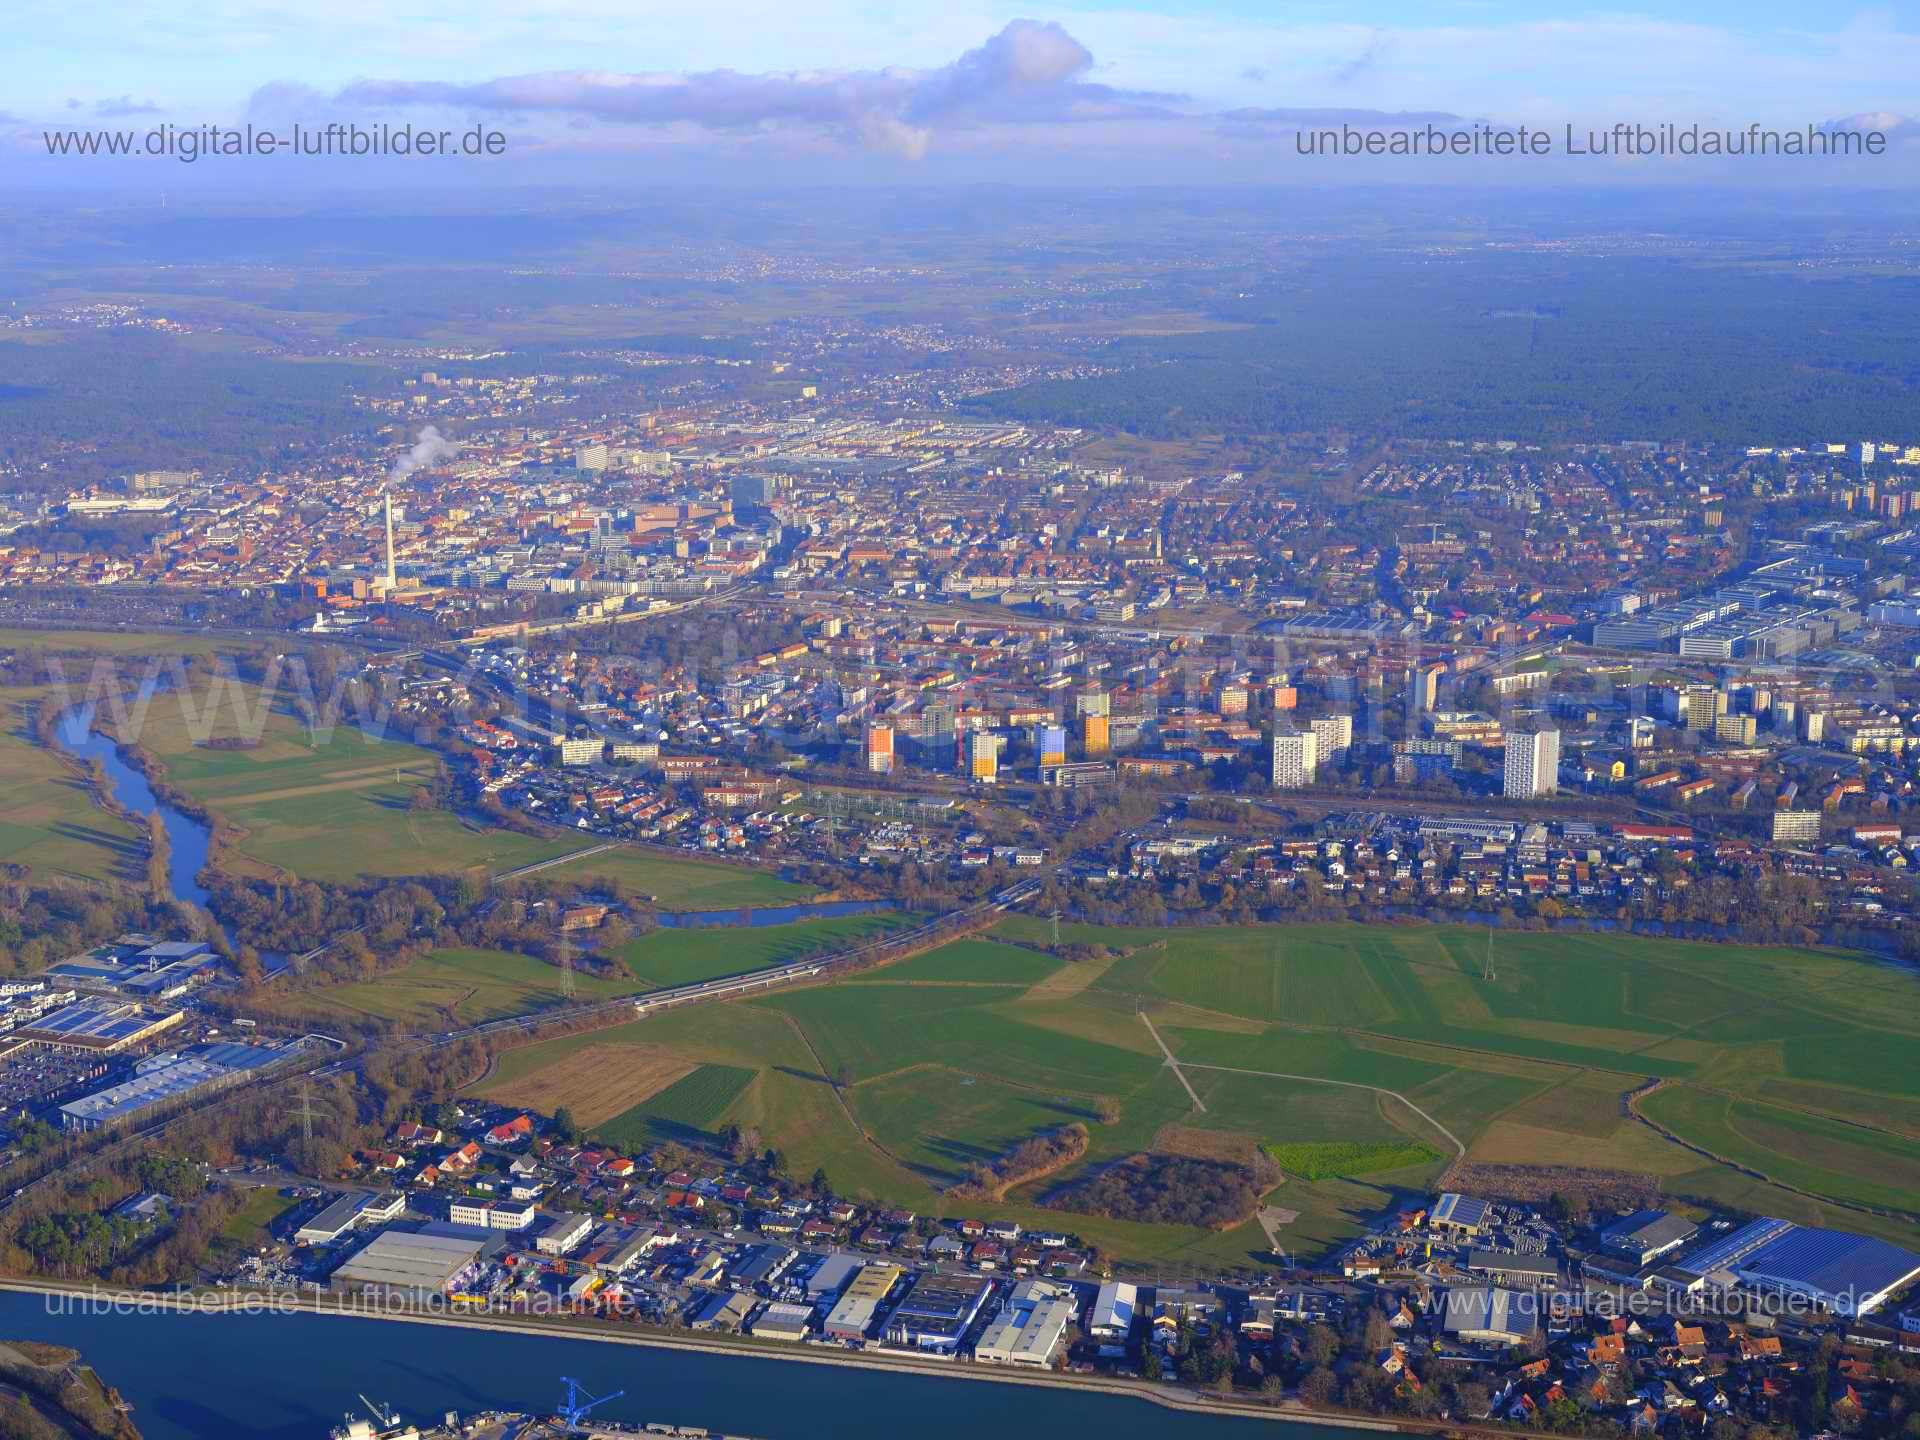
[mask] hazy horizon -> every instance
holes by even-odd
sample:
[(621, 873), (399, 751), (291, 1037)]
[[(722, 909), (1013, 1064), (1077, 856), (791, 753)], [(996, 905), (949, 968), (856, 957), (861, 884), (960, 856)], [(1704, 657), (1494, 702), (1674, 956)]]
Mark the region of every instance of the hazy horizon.
[[(1777, 5), (1703, 5), (1685, 20), (1583, 5), (1388, 3), (1359, 18), (1308, 6), (1279, 17), (1231, 0), (1053, 7), (916, 7), (879, 20), (858, 5), (813, 7), (802, 21), (753, 3), (655, 10), (642, 24), (597, 0), (565, 0), (539, 7), (466, 6), (458, 22), (301, 0), (263, 16), (242, 5), (201, 6), (158, 22), (125, 5), (91, 13), (83, 33), (56, 6), (36, 0), (16, 16), (17, 79), (0, 118), (0, 162), (10, 183), (33, 188), (224, 185), (223, 169), (269, 190), (340, 184), (446, 184), (435, 170), (470, 181), (781, 183), (1174, 183), (1346, 185), (1380, 183), (1893, 187), (1913, 181), (1920, 152), (1920, 32), (1891, 9), (1862, 8), (1820, 19)], [(360, 155), (109, 159), (49, 154), (48, 133), (218, 126), (291, 131), (295, 124), (496, 131), (496, 153), (379, 163)], [(1848, 158), (1567, 155), (1619, 123), (1726, 131), (1856, 128), (1885, 135), (1884, 154)], [(1303, 127), (1529, 129), (1552, 136), (1551, 154), (1479, 157), (1301, 156), (1294, 137)]]

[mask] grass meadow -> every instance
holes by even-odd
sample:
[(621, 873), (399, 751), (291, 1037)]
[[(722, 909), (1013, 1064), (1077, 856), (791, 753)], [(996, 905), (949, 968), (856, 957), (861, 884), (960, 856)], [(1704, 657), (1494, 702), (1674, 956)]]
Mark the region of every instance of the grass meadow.
[[(1037, 1208), (1038, 1192), (1140, 1150), (1259, 1144), (1290, 1172), (1268, 1203), (1298, 1212), (1281, 1239), (1305, 1254), (1335, 1243), (1434, 1180), (1454, 1153), (1433, 1120), (1480, 1161), (1650, 1172), (1682, 1204), (1743, 1208), (1920, 1242), (1913, 1195), (1920, 1194), (1920, 979), (1867, 957), (1838, 951), (1731, 946), (1591, 935), (1495, 934), (1495, 980), (1485, 980), (1486, 932), (1433, 926), (1244, 927), (1156, 931), (1064, 926), (1062, 938), (1113, 947), (1107, 958), (1069, 963), (1044, 952), (1046, 923), (1014, 916), (990, 933), (848, 980), (643, 1020), (613, 1033), (692, 1063), (748, 1068), (757, 1076), (712, 1123), (755, 1124), (803, 1173), (822, 1166), (842, 1191), (943, 1215), (947, 1189), (967, 1171), (1038, 1131), (1072, 1120), (1088, 1125), (1093, 1144), (1083, 1161), (994, 1209), (1045, 1227), (1073, 1227), (1124, 1260), (1159, 1267), (1244, 1265), (1267, 1250), (1256, 1225), (1218, 1233), (1089, 1220)], [(1648, 1114), (1689, 1142), (1679, 1145), (1633, 1115), (1624, 1098), (1654, 1078), (1667, 1082), (1645, 1102)], [(550, 1064), (577, 1036), (508, 1055), (502, 1067)], [(1143, 1016), (1174, 1052), (1205, 1109), (1196, 1109), (1162, 1058)]]

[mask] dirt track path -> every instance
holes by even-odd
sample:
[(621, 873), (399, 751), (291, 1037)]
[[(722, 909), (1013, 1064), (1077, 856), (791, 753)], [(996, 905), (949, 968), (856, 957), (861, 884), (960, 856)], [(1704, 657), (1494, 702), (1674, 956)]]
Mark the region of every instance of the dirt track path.
[(1455, 1148), (1457, 1159), (1465, 1160), (1467, 1148), (1451, 1131), (1401, 1093), (1382, 1087), (1356, 1082), (1341, 1081), (1321, 1077), (1281, 1072), (1271, 1072), (1189, 1062), (1188, 1068), (1246, 1075), (1360, 1089), (1388, 1096), (1398, 1101), (1428, 1124)]
[(1197, 1113), (1205, 1114), (1207, 1108), (1188, 1079), (1174, 1055), (1159, 1034), (1145, 1010), (1137, 1012), (1164, 1057), (1166, 1065), (1171, 1069), (1182, 1086), (1186, 1090)]

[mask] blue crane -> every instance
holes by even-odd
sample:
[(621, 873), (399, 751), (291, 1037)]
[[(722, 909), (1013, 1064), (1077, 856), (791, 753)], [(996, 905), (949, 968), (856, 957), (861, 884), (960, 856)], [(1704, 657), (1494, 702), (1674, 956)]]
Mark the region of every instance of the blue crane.
[(579, 1381), (571, 1377), (560, 1377), (566, 1389), (566, 1398), (558, 1414), (565, 1427), (565, 1434), (572, 1435), (584, 1429), (582, 1422), (591, 1411), (601, 1405), (625, 1395), (623, 1390), (599, 1397), (594, 1397), (582, 1387)]

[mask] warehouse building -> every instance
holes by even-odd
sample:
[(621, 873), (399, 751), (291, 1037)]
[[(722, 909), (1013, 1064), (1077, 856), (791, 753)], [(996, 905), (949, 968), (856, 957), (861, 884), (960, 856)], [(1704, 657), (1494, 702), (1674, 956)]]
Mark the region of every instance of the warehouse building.
[(613, 1278), (623, 1276), (634, 1270), (651, 1250), (661, 1243), (657, 1226), (639, 1226), (615, 1243), (613, 1248), (594, 1262), (594, 1268), (602, 1277)]
[(1736, 1277), (1747, 1287), (1772, 1295), (1803, 1297), (1835, 1315), (1851, 1318), (1867, 1315), (1883, 1306), (1893, 1293), (1920, 1277), (1920, 1255), (1884, 1241), (1847, 1232), (1796, 1226), (1747, 1255), (1733, 1267)]
[(1760, 1217), (1690, 1251), (1676, 1262), (1676, 1267), (1701, 1276), (1711, 1275), (1724, 1271), (1731, 1274), (1738, 1264), (1766, 1245), (1796, 1228), (1791, 1222), (1771, 1217)]
[(312, 1245), (330, 1243), (354, 1227), (365, 1196), (350, 1194), (338, 1197), (298, 1228), (294, 1238), (299, 1245)]
[(1476, 1274), (1485, 1276), (1496, 1284), (1517, 1288), (1556, 1288), (1560, 1282), (1560, 1265), (1554, 1257), (1540, 1255), (1523, 1255), (1509, 1252), (1472, 1249), (1467, 1255), (1466, 1268)]
[(339, 1196), (299, 1227), (295, 1235), (296, 1244), (307, 1245), (330, 1243), (358, 1227), (390, 1221), (399, 1217), (405, 1211), (405, 1197), (397, 1191), (381, 1194), (351, 1193)]
[(690, 1323), (693, 1330), (728, 1333), (740, 1333), (745, 1329), (747, 1317), (757, 1302), (751, 1293), (737, 1292), (711, 1296), (697, 1311)]
[(772, 1284), (788, 1271), (798, 1259), (798, 1252), (790, 1247), (777, 1244), (764, 1244), (753, 1248), (742, 1262), (733, 1268), (732, 1277), (747, 1288), (760, 1284)]
[(1487, 1200), (1451, 1192), (1441, 1194), (1428, 1219), (1435, 1229), (1448, 1229), (1471, 1235), (1476, 1234), (1486, 1228), (1492, 1216), (1492, 1205)]
[(98, 1130), (207, 1090), (221, 1088), (294, 1052), (290, 1048), (264, 1045), (211, 1044), (196, 1046), (181, 1053), (151, 1057), (137, 1065), (133, 1077), (60, 1106), (60, 1124), (64, 1130), (83, 1133)]
[(1089, 1334), (1092, 1338), (1107, 1342), (1125, 1342), (1130, 1335), (1139, 1312), (1137, 1287), (1130, 1283), (1109, 1281), (1100, 1287), (1089, 1320)]
[(752, 1323), (750, 1333), (756, 1338), (798, 1342), (806, 1338), (813, 1312), (810, 1307), (797, 1304), (775, 1303), (767, 1306)]
[(1044, 1368), (1050, 1363), (1074, 1317), (1075, 1309), (1070, 1290), (1042, 1281), (1027, 1281), (1015, 1286), (1005, 1307), (983, 1333), (975, 1348), (975, 1359), (981, 1362)]
[(842, 1297), (827, 1316), (823, 1329), (828, 1338), (850, 1343), (866, 1340), (873, 1326), (878, 1308), (877, 1301), (849, 1295)]
[(891, 1343), (941, 1355), (953, 1355), (992, 1291), (989, 1281), (929, 1274), (921, 1280), (895, 1309), (888, 1323), (887, 1337)]
[(852, 1276), (860, 1270), (864, 1262), (857, 1256), (836, 1252), (826, 1256), (806, 1280), (805, 1289), (809, 1300), (818, 1301), (837, 1296)]
[(886, 1298), (895, 1283), (904, 1272), (900, 1266), (889, 1262), (873, 1262), (862, 1267), (859, 1273), (847, 1287), (845, 1295), (852, 1298), (871, 1300), (877, 1304)]
[(141, 1045), (185, 1020), (182, 1011), (154, 1011), (134, 1003), (89, 997), (78, 1000), (15, 1030), (15, 1037), (63, 1049), (111, 1055)]
[(1608, 1225), (1601, 1232), (1602, 1243), (1611, 1251), (1642, 1265), (1683, 1246), (1698, 1234), (1698, 1226), (1693, 1222), (1661, 1210), (1642, 1209), (1622, 1217)]
[(1443, 1327), (1446, 1333), (1466, 1342), (1514, 1346), (1531, 1342), (1539, 1334), (1541, 1301), (1535, 1293), (1489, 1287), (1457, 1287), (1447, 1291)]
[(296, 1244), (307, 1245), (330, 1243), (356, 1226), (362, 1207), (367, 1197), (358, 1193), (339, 1196), (299, 1227), (295, 1234)]
[(447, 1296), (477, 1272), (483, 1247), (479, 1240), (446, 1235), (389, 1231), (382, 1233), (335, 1271), (329, 1282), (336, 1291), (353, 1291), (409, 1301), (429, 1301)]

